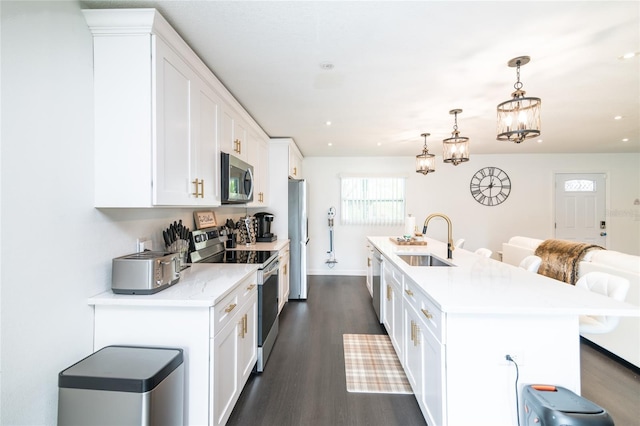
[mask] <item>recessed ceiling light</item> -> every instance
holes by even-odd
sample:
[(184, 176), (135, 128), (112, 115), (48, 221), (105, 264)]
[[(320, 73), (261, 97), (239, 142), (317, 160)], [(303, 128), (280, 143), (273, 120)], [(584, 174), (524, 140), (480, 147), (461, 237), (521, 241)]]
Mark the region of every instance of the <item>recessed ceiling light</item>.
[(619, 115), (618, 115), (614, 117), (614, 120), (621, 120), (623, 117)]
[(542, 139), (538, 139), (537, 142), (537, 143), (541, 143), (544, 141)]
[(627, 142), (630, 140), (628, 138), (624, 138), (623, 137), (622, 142)]
[(377, 142), (377, 146), (381, 146), (383, 144), (381, 142)]
[(331, 126), (332, 122), (331, 121), (327, 121), (325, 122), (326, 126)]
[(323, 62), (319, 65), (321, 69), (329, 71), (334, 69), (334, 64), (330, 62)]
[(629, 52), (619, 57), (619, 59), (624, 60), (633, 58), (637, 56), (640, 56), (640, 52)]
[(333, 145), (332, 142), (330, 142), (326, 145), (331, 146)]

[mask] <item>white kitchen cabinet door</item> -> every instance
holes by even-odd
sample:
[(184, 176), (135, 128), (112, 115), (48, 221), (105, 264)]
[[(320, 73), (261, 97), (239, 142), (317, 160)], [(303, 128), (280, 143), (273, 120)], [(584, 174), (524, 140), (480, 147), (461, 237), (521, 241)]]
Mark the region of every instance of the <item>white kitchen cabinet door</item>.
[(217, 114), (221, 102), (212, 89), (168, 46), (161, 39), (156, 39), (156, 125), (157, 129), (154, 162), (154, 205), (182, 206), (203, 205), (212, 206), (220, 204), (218, 179), (217, 138)]
[(296, 179), (302, 179), (302, 159), (303, 159), (302, 155), (295, 144), (289, 144), (289, 177)]
[(409, 303), (404, 303), (404, 332), (405, 354), (405, 373), (410, 383), (417, 401), (420, 403), (423, 398), (423, 393), (424, 343), (424, 331), (426, 328), (420, 320), (418, 315)]
[(218, 332), (212, 342), (211, 354), (213, 355), (213, 368), (211, 382), (213, 385), (213, 394), (212, 392), (213, 403), (209, 405), (213, 409), (212, 419), (214, 425), (224, 425), (229, 417), (241, 390), (241, 386), (238, 375), (239, 365), (239, 336), (243, 329), (243, 322), (240, 316), (236, 315), (219, 333)]
[(191, 156), (194, 144), (193, 136), (191, 131), (192, 113), (192, 100), (191, 85), (195, 75), (188, 65), (168, 46), (161, 39), (155, 38), (156, 49), (155, 54), (156, 85), (155, 89), (156, 99), (156, 135), (154, 147), (153, 189), (154, 205), (188, 205), (190, 201), (190, 184), (189, 180), (195, 169)]
[[(367, 253), (366, 278), (366, 285), (369, 292), (372, 297), (373, 295), (373, 262), (373, 247), (368, 243), (366, 247)], [(381, 291), (386, 292), (385, 288), (381, 283)], [(386, 293), (383, 293), (382, 297), (386, 296)], [(383, 323), (384, 321), (384, 314), (383, 316)]]
[(269, 147), (268, 140), (260, 138), (255, 132), (250, 132), (249, 137), (249, 146), (248, 161), (254, 168), (254, 188), (253, 201), (247, 206), (252, 207), (268, 207), (269, 181)]
[(257, 300), (254, 300), (246, 305), (246, 309), (242, 312), (243, 326), (244, 328), (239, 335), (238, 354), (238, 367), (239, 383), (244, 384), (250, 375), (257, 360)]
[(428, 424), (432, 424), (436, 425), (445, 424), (444, 417), (444, 402), (445, 389), (443, 385), (445, 382), (444, 377), (445, 371), (444, 355), (445, 347), (428, 329), (421, 332), (422, 344), (423, 365), (422, 376), (423, 385), (422, 392), (422, 397), (418, 401), (425, 415)]
[(403, 278), (401, 273), (389, 262), (385, 261), (383, 271), (383, 286), (386, 290), (387, 294), (386, 303), (383, 315), (386, 321), (385, 325), (387, 329), (388, 334), (400, 361), (403, 366), (405, 361), (403, 343), (404, 339), (403, 332), (404, 318), (402, 289), (403, 291)]
[(194, 92), (197, 99), (197, 109), (198, 115), (194, 117), (192, 128), (195, 136), (195, 143), (192, 151), (195, 162), (195, 168), (189, 179), (190, 184), (189, 188), (193, 189), (190, 194), (191, 199), (196, 205), (217, 206), (221, 205), (220, 168), (220, 160), (218, 144), (218, 122), (221, 100), (210, 87), (201, 81), (195, 88)]
[(247, 137), (248, 126), (236, 111), (227, 104), (224, 104), (221, 116), (221, 125), (222, 129), (221, 134), (220, 151), (230, 154), (248, 163), (248, 154), (250, 149)]
[(289, 265), (290, 255), (289, 242), (287, 245), (279, 251), (279, 269), (278, 276), (279, 284), (278, 307), (278, 315), (281, 311), (288, 300), (289, 292)]

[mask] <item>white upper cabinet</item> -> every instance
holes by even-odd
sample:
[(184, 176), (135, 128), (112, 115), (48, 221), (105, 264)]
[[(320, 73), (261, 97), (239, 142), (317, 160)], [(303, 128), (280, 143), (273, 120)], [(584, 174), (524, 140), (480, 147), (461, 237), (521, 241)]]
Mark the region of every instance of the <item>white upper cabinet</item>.
[(249, 207), (267, 207), (269, 203), (269, 142), (267, 138), (262, 138), (255, 133), (251, 132), (248, 139), (249, 143), (248, 146), (249, 150), (248, 157), (248, 162), (254, 166), (254, 187), (253, 202), (249, 204)]
[(303, 157), (296, 144), (292, 142), (289, 146), (289, 177), (296, 179), (302, 179), (302, 163)]
[(262, 139), (269, 138), (178, 34), (155, 9), (116, 9), (112, 10), (82, 10), (94, 39), (95, 168), (95, 207), (214, 206), (220, 206), (220, 150), (247, 161), (250, 150), (248, 136), (253, 131)]
[(220, 149), (221, 151), (239, 158), (246, 162), (249, 162), (248, 154), (250, 150), (249, 143), (247, 136), (247, 125), (244, 121), (232, 108), (225, 106), (222, 112), (222, 132)]
[(155, 154), (152, 158), (153, 170), (153, 205), (220, 205), (218, 177), (216, 164), (217, 142), (217, 114), (221, 102), (211, 88), (168, 46), (161, 39), (156, 39), (156, 103), (155, 126), (157, 130), (155, 141)]

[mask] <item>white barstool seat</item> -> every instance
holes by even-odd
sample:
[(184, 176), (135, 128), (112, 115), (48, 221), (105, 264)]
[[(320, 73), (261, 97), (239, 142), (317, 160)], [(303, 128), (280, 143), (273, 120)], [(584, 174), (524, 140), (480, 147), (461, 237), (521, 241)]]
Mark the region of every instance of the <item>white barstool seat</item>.
[(465, 243), (465, 239), (459, 239), (455, 242), (454, 247), (457, 248), (461, 249), (463, 248)]
[(541, 257), (534, 255), (531, 255), (527, 256), (520, 262), (519, 267), (525, 269), (530, 272), (537, 273), (542, 261)]
[[(628, 279), (614, 275), (602, 272), (591, 272), (586, 274), (577, 281), (576, 287), (580, 288), (610, 297), (618, 301), (624, 301), (628, 292), (630, 284)], [(610, 332), (617, 327), (620, 317), (612, 316), (594, 316), (584, 315), (579, 317), (579, 329), (580, 333), (595, 334), (602, 334)]]
[(478, 248), (474, 253), (485, 257), (490, 258), (492, 254), (492, 251), (486, 248)]

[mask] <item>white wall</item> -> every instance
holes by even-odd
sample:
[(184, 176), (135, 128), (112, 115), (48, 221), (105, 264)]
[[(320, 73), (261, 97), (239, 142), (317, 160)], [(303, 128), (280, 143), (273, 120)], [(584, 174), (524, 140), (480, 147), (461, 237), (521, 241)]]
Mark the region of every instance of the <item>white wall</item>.
[[(339, 221), (335, 222), (334, 245), (338, 262), (332, 269), (325, 263), (329, 246), (329, 233), (326, 216), (329, 207), (334, 206), (340, 211), (340, 173), (404, 174), (408, 177), (407, 188), (407, 212), (416, 216), (419, 227), (430, 213), (440, 212), (449, 216), (453, 224), (453, 239), (466, 238), (465, 249), (473, 250), (484, 246), (495, 252), (501, 250), (501, 244), (516, 234), (543, 239), (554, 237), (554, 174), (558, 172), (603, 172), (608, 174), (607, 191), (608, 248), (632, 254), (640, 254), (640, 207), (633, 202), (640, 197), (640, 154), (474, 155), (472, 150), (470, 161), (457, 166), (445, 165), (439, 157), (435, 173), (425, 176), (414, 172), (414, 157), (390, 157), (330, 158), (310, 157), (304, 159), (304, 175), (309, 187), (310, 244), (308, 265), (310, 274), (364, 274), (366, 263), (365, 239), (367, 235), (401, 236), (403, 227), (342, 226)], [(496, 166), (508, 173), (512, 184), (511, 194), (503, 204), (492, 207), (482, 206), (471, 197), (469, 187), (471, 176), (484, 166)], [(435, 218), (429, 225), (427, 236), (446, 241), (446, 222)]]

